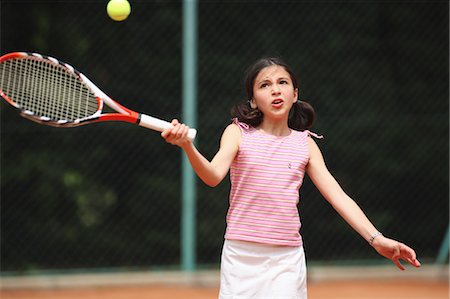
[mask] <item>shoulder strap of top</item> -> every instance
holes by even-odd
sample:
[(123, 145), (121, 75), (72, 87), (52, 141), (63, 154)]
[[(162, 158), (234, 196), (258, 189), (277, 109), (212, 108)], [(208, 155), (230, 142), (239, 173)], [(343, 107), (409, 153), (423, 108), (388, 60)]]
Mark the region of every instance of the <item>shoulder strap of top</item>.
[(250, 129), (250, 126), (248, 124), (241, 122), (236, 118), (233, 118), (232, 121), (232, 123), (237, 125), (241, 130), (241, 131), (245, 131)]
[(308, 130), (304, 130), (304, 132), (305, 132), (309, 135), (307, 136), (312, 136), (318, 139), (323, 139), (324, 137), (323, 135), (319, 135)]

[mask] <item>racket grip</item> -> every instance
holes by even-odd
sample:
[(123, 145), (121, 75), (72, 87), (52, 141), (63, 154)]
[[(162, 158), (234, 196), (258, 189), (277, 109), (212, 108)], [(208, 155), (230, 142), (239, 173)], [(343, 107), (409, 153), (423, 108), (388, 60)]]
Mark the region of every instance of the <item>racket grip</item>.
[[(172, 127), (172, 123), (153, 117), (143, 114), (140, 115), (140, 120), (139, 125), (143, 127), (161, 132), (162, 132), (167, 129)], [(187, 138), (188, 137), (192, 142), (195, 138), (197, 133), (197, 129), (190, 128), (188, 132)]]

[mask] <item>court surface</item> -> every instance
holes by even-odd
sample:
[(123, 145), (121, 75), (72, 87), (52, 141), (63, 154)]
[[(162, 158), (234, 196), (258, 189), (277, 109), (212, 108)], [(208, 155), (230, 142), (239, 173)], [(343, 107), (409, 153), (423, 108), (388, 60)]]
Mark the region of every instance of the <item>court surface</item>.
[[(133, 272), (68, 274), (48, 275), (40, 275), (1, 277), (0, 299), (118, 299), (214, 299), (218, 298), (219, 274), (218, 270), (208, 271), (191, 272), (169, 271), (158, 272), (150, 271)], [(309, 270), (308, 281), (308, 299), (449, 299), (449, 266), (431, 266), (425, 265), (419, 269), (414, 269), (410, 267), (405, 271), (400, 271), (391, 265), (381, 267), (313, 267)]]
[[(311, 282), (309, 284), (308, 299), (315, 299), (398, 299), (402, 298), (407, 299), (449, 299), (449, 293), (448, 282), (444, 281), (414, 280), (388, 280), (384, 281), (368, 280), (359, 280), (357, 281), (333, 281)], [(117, 299), (176, 299), (181, 298), (194, 299), (212, 299), (217, 298), (218, 291), (217, 287), (198, 287), (159, 285), (154, 285), (150, 286), (141, 286), (129, 287), (125, 286), (80, 288), (73, 288), (30, 290), (2, 290), (0, 298), (5, 299), (94, 299), (100, 298)]]

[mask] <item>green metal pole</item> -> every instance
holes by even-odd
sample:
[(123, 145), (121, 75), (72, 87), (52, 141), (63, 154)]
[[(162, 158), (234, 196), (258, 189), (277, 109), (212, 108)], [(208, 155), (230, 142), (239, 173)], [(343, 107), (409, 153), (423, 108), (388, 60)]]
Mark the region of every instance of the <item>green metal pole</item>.
[[(183, 122), (192, 127), (197, 127), (197, 0), (183, 0), (183, 102), (182, 106)], [(195, 174), (192, 169), (186, 156), (183, 153), (182, 160), (182, 209), (181, 232), (181, 241), (182, 245), (181, 262), (182, 269), (186, 271), (191, 271), (195, 270), (196, 264), (196, 221), (195, 217), (196, 211), (196, 182)]]
[(449, 225), (445, 234), (439, 250), (438, 255), (436, 260), (436, 264), (445, 264), (449, 257), (449, 249), (450, 245), (449, 241), (450, 237), (450, 225)]

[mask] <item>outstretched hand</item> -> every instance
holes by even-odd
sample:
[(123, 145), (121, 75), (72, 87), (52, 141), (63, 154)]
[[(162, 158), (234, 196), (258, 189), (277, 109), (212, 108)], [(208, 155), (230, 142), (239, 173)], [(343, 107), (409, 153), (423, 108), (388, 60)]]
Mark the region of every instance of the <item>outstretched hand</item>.
[(377, 252), (381, 255), (391, 260), (396, 264), (399, 269), (404, 270), (406, 268), (400, 263), (400, 259), (406, 261), (413, 266), (417, 268), (421, 266), (420, 262), (417, 260), (415, 251), (408, 246), (402, 243), (392, 239), (384, 237), (385, 236), (380, 236), (374, 240), (372, 245)]

